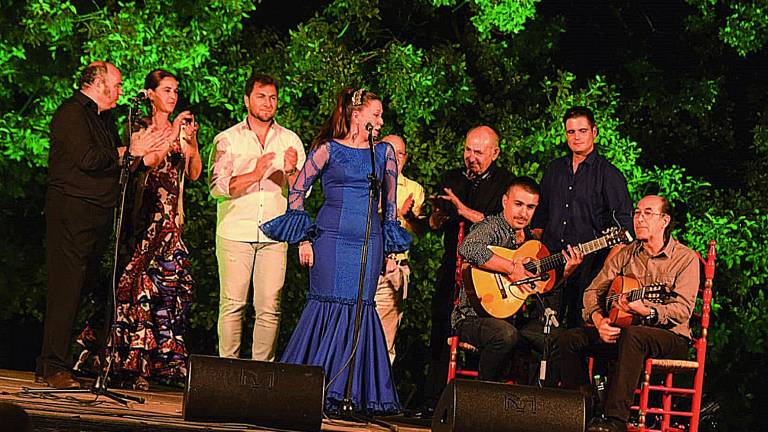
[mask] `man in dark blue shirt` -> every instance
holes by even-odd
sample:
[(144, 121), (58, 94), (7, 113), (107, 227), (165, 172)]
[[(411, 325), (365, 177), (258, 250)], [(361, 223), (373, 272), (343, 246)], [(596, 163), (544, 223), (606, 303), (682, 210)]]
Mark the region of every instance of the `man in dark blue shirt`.
[[(634, 234), (632, 222), (632, 204), (623, 174), (607, 160), (598, 154), (594, 142), (598, 132), (593, 113), (588, 108), (576, 106), (567, 110), (563, 118), (567, 142), (571, 153), (553, 161), (544, 173), (541, 185), (542, 193), (540, 203), (534, 215), (531, 226), (536, 229), (543, 229), (542, 241), (549, 250), (554, 253), (601, 236), (604, 229), (618, 225)], [(581, 301), (584, 290), (601, 268), (608, 251), (604, 250), (585, 257), (581, 266), (548, 299), (552, 308), (558, 311), (567, 328), (581, 325)]]

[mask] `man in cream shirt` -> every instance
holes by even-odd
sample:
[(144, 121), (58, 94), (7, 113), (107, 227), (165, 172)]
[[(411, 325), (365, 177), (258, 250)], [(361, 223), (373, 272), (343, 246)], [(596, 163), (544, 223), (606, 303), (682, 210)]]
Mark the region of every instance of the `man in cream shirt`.
[(246, 119), (217, 135), (214, 140), (215, 145), (210, 184), (211, 194), (218, 199), (216, 249), (220, 282), (220, 301), (218, 322), (219, 356), (237, 358), (240, 354), (244, 311), (247, 304), (249, 287), (253, 282), (253, 304), (255, 311), (252, 348), (252, 359), (257, 360), (273, 361), (280, 314), (280, 294), (285, 277), (287, 244), (273, 241), (261, 232), (260, 225), (284, 213), (288, 204), (281, 190), (295, 181), (298, 167), (304, 163), (305, 154), (301, 140), (295, 133), (277, 124), (274, 120), (277, 104), (278, 89), (275, 80), (271, 76), (255, 73), (246, 82), (244, 102), (248, 112)]
[[(395, 358), (395, 339), (399, 323), (403, 313), (403, 301), (407, 296), (407, 290), (410, 274), (408, 263), (408, 251), (391, 256), (397, 265), (394, 271), (384, 274), (380, 276), (375, 297), (376, 306), (383, 328), (387, 345), (390, 362), (393, 363)], [(402, 170), (407, 160), (406, 144), (401, 137), (394, 135), (387, 135), (381, 141), (389, 142), (394, 148), (398, 164), (397, 209), (398, 219), (405, 228), (415, 234), (419, 232), (426, 221), (422, 211), (425, 195), (423, 187), (415, 181), (409, 179), (402, 174)]]

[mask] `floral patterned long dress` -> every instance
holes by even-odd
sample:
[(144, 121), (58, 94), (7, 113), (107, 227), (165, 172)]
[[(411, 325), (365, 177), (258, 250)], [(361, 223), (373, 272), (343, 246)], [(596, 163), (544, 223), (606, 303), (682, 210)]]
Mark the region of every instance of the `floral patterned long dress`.
[[(142, 202), (141, 207), (147, 226), (119, 280), (117, 290), (117, 312), (112, 370), (123, 377), (150, 377), (167, 382), (181, 382), (186, 376), (186, 362), (188, 355), (184, 340), (188, 312), (193, 298), (193, 280), (191, 276), (187, 249), (182, 240), (183, 211), (180, 206), (180, 191), (184, 188), (181, 174), (184, 169), (185, 161), (177, 140), (171, 151), (157, 167), (148, 170), (143, 188), (139, 188)], [(85, 348), (75, 369), (81, 368), (88, 360), (95, 344), (94, 331), (88, 326), (78, 339)]]

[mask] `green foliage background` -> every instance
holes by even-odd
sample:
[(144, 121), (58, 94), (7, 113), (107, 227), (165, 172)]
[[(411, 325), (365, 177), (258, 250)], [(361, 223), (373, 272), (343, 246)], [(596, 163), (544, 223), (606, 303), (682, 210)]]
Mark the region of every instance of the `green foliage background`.
[[(664, 11), (653, 11), (655, 3), (623, 1), (592, 7), (624, 25), (625, 51), (614, 53), (616, 65), (588, 67), (590, 50), (605, 50), (597, 41), (569, 62), (570, 38), (585, 24), (571, 15), (572, 3), (531, 0), (417, 0), (411, 1), (339, 0), (314, 3), (240, 0), (104, 1), (2, 0), (0, 55), (0, 203), (3, 271), (0, 275), (0, 321), (38, 327), (44, 308), (45, 287), (43, 202), (48, 146), (48, 122), (59, 103), (74, 91), (76, 73), (93, 60), (109, 59), (123, 71), (126, 95), (135, 94), (148, 70), (163, 66), (179, 75), (184, 101), (200, 121), (204, 158), (209, 154), (213, 135), (243, 118), (242, 87), (252, 69), (274, 74), (281, 82), (278, 121), (309, 142), (330, 109), (335, 93), (343, 86), (366, 86), (385, 98), (385, 133), (403, 134), (409, 143), (410, 163), (404, 172), (431, 190), (445, 170), (462, 165), (460, 151), (465, 131), (481, 122), (496, 127), (502, 138), (500, 163), (515, 172), (539, 178), (547, 163), (564, 152), (561, 115), (570, 104), (586, 104), (597, 113), (600, 151), (626, 175), (633, 198), (660, 191), (679, 208), (677, 237), (704, 254), (709, 238), (718, 242), (714, 319), (706, 384), (707, 398), (722, 406), (721, 430), (757, 430), (765, 420), (757, 411), (765, 396), (766, 339), (768, 332), (766, 291), (768, 235), (768, 129), (766, 88), (750, 70), (766, 63), (766, 1), (725, 2), (714, 0), (675, 1), (672, 43), (679, 62), (660, 56), (654, 46), (656, 25)], [(218, 283), (214, 250), (215, 208), (204, 177), (186, 189), (188, 221), (184, 238), (191, 250), (197, 289), (189, 341), (193, 352), (215, 353)], [(430, 233), (416, 240), (412, 249), (413, 287), (402, 324), (395, 367), (402, 400), (418, 401), (428, 334), (429, 301), (442, 250), (440, 236)], [(308, 280), (291, 250), (280, 342), (283, 347), (304, 303)], [(655, 32), (640, 31), (633, 19), (643, 16)], [(314, 194), (308, 207), (317, 208), (321, 194)]]

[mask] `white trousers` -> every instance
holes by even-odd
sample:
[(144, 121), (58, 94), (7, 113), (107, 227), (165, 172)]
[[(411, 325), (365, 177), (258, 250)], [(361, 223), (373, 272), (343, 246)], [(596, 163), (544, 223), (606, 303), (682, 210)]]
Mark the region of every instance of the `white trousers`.
[(244, 312), (247, 304), (249, 289), (252, 283), (253, 289), (253, 305), (255, 312), (255, 321), (253, 329), (252, 360), (274, 361), (276, 340), (278, 332), (280, 312), (280, 294), (285, 278), (287, 251), (287, 243), (244, 242), (234, 241), (216, 236), (216, 253), (218, 262), (220, 285), (220, 297), (218, 323), (219, 353), (221, 357), (238, 358), (240, 353)]
[(404, 299), (406, 295), (410, 272), (408, 265), (399, 265), (396, 270), (390, 273), (380, 276), (375, 297), (376, 309), (380, 318), (386, 341), (390, 363), (393, 363), (396, 355), (395, 344), (395, 340), (399, 324), (403, 314), (404, 303)]

